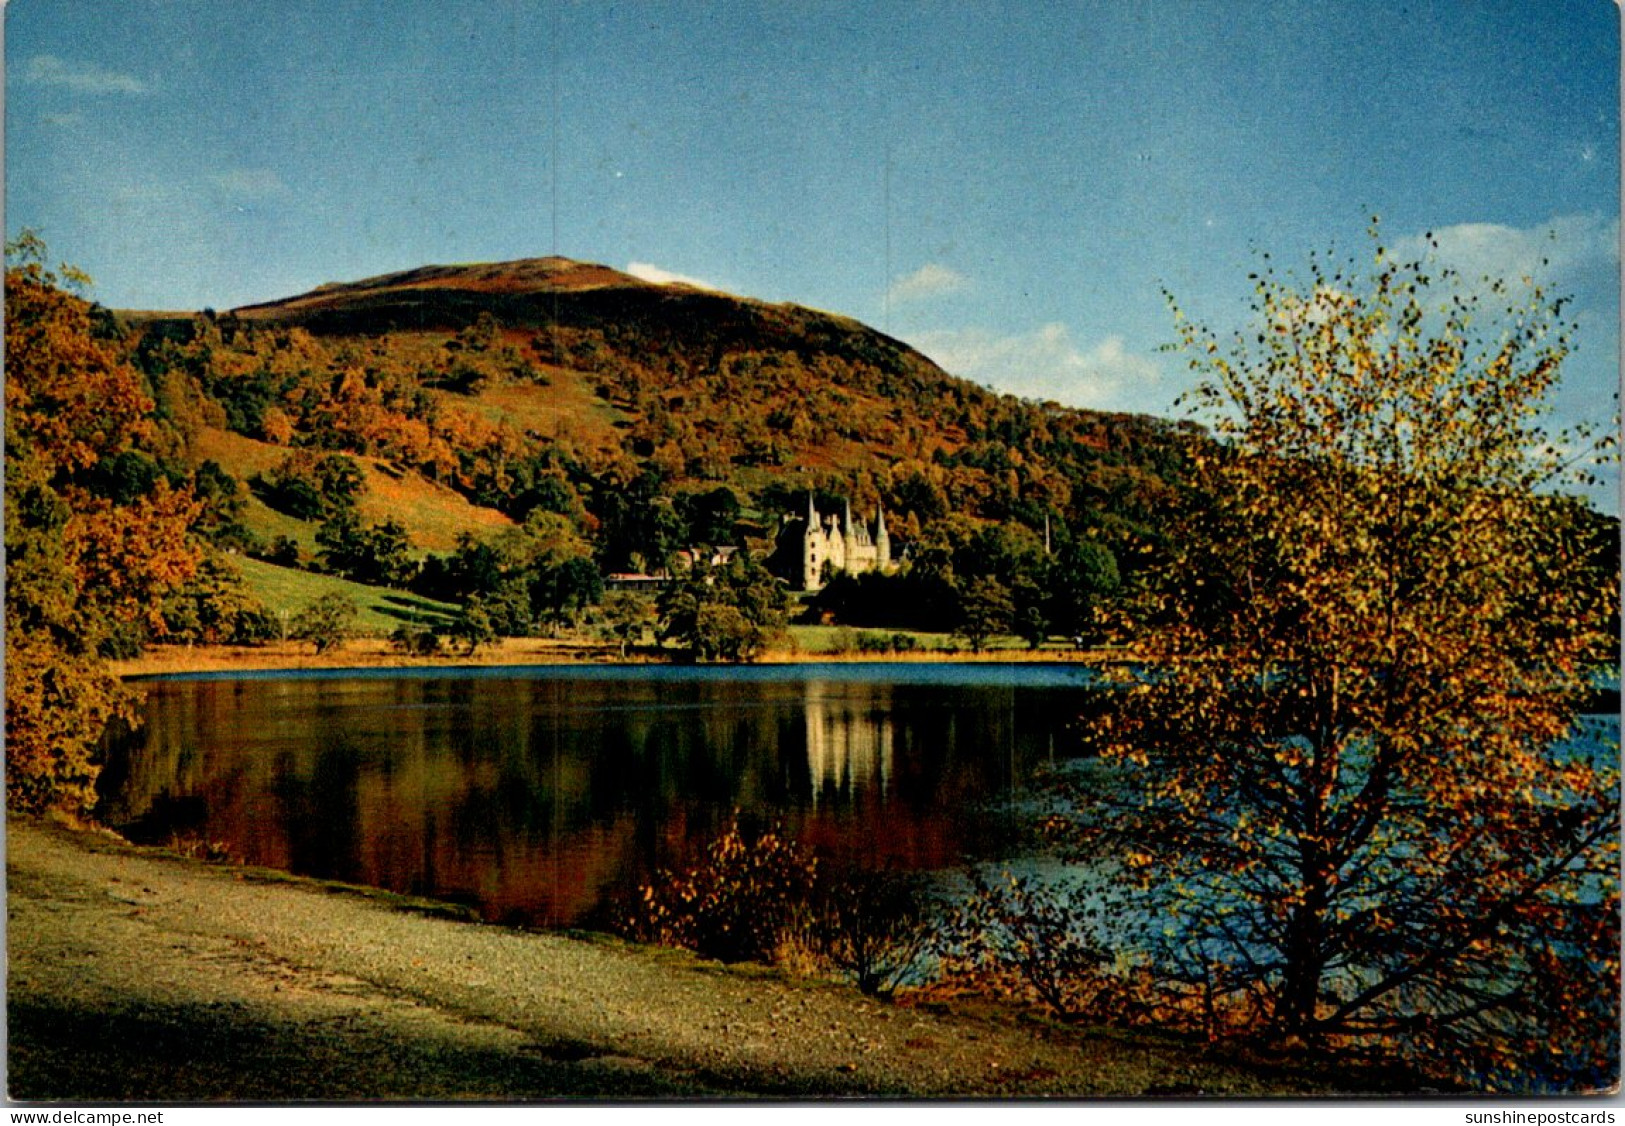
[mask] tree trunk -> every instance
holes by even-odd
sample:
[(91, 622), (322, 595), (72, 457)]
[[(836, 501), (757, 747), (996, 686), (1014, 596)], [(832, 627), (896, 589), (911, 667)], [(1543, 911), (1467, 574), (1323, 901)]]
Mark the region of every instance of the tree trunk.
[(1277, 1009), (1277, 1019), (1283, 1032), (1311, 1044), (1318, 1040), (1318, 1002), (1321, 980), (1325, 972), (1324, 923), (1329, 901), (1330, 883), (1326, 862), (1319, 848), (1312, 846), (1306, 849), (1303, 865), (1302, 901), (1294, 907), (1285, 944), (1286, 968)]

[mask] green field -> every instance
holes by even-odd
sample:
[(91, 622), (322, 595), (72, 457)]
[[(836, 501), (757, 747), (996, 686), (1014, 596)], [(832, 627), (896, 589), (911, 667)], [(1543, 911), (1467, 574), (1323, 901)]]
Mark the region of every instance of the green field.
[(413, 622), (441, 626), (448, 624), (456, 613), (455, 606), (404, 592), (363, 585), (338, 578), (279, 566), (247, 557), (236, 557), (234, 561), (251, 590), (280, 620), (286, 622), (306, 606), (325, 594), (338, 593), (351, 599), (360, 610), (356, 625), (359, 632), (366, 635), (387, 636), (403, 623)]

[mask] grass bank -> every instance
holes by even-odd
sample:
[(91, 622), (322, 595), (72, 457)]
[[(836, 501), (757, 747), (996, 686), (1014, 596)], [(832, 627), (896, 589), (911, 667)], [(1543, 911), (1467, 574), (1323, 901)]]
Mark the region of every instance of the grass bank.
[(410, 593), (356, 583), (340, 578), (282, 566), (245, 556), (237, 556), (232, 559), (251, 591), (286, 627), (299, 611), (324, 595), (337, 594), (347, 598), (359, 609), (355, 627), (363, 634), (386, 637), (402, 624), (418, 624), (442, 628), (450, 624), (457, 612), (456, 606)]
[[(261, 646), (153, 645), (138, 657), (108, 662), (114, 674), (123, 677), (197, 673), (219, 673), (311, 669), (444, 667), (448, 668), (575, 664), (667, 664), (679, 656), (675, 649), (639, 646), (623, 657), (617, 645), (586, 638), (506, 638), (480, 647), (470, 656), (453, 647), (434, 657), (407, 656), (382, 637), (352, 639), (320, 655), (309, 642), (271, 642)], [(1122, 661), (1126, 655), (1115, 651), (1062, 648), (991, 650), (976, 654), (951, 649), (923, 648), (901, 653), (872, 653), (805, 647), (794, 643), (760, 653), (756, 664), (838, 663), (987, 663), (1070, 662), (1098, 664)]]

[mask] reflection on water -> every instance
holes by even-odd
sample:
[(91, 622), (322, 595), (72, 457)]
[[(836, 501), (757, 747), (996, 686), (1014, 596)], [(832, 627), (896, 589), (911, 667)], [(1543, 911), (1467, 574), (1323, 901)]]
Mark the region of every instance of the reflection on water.
[(916, 671), (870, 667), (861, 675), (843, 671), (618, 670), (613, 674), (581, 671), (178, 680), (150, 682), (144, 728), (110, 746), (100, 816), (139, 840), (166, 841), (176, 834), (220, 842), (247, 863), (468, 902), (489, 919), (548, 926), (592, 922), (608, 896), (627, 893), (658, 868), (677, 865), (739, 813), (746, 826), (782, 822), (793, 835), (840, 861), (940, 869), (997, 850), (1013, 827), (1006, 798), (1039, 760), (1063, 752), (1082, 688), (1075, 672), (1060, 669)]
[(886, 685), (875, 685), (876, 699), (869, 702), (866, 710), (859, 712), (850, 700), (829, 698), (828, 687), (820, 682), (810, 682), (805, 706), (807, 759), (813, 804), (827, 788), (839, 799), (861, 789), (873, 789), (883, 798), (888, 792), (892, 765), (894, 720), (890, 712), (890, 695)]

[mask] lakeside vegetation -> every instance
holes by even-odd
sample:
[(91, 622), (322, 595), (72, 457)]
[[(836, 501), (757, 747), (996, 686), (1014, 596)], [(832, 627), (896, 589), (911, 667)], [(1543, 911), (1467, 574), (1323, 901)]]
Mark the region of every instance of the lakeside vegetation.
[[(1618, 524), (1560, 491), (1567, 467), (1538, 420), (1568, 344), (1556, 305), (1538, 292), (1479, 331), (1467, 296), (1379, 248), (1369, 270), (1314, 265), (1307, 282), (1261, 276), (1254, 334), (1230, 344), (1180, 321), (1210, 430), (1020, 402), (952, 380), (879, 333), (810, 311), (621, 284), (571, 289), (572, 264), (544, 266), (545, 290), (441, 298), (439, 329), (398, 332), (388, 284), (222, 315), (124, 320), (80, 295), (85, 282), (25, 235), (7, 272), (7, 798), (15, 810), (87, 811), (95, 799), (96, 741), (110, 720), (133, 718), (133, 697), (108, 665), (159, 641), (248, 647), (298, 637), (325, 653), (358, 629), (387, 634), (402, 655), (477, 652), (503, 638), (597, 632), (607, 655), (663, 645), (689, 660), (754, 660), (791, 634), (792, 599), (765, 565), (776, 520), (802, 497), (884, 504), (909, 555), (898, 574), (841, 578), (801, 604), (807, 653), (919, 652), (928, 635), (980, 653), (1007, 635), (1038, 651), (1058, 637), (1135, 646), (1155, 675), (1124, 669), (1090, 738), (1100, 772), (1057, 775), (1044, 828), (1063, 861), (1120, 870), (1112, 935), (1088, 930), (1100, 907), (1016, 882), (983, 886), (963, 917), (965, 961), (1072, 1019), (1171, 1028), (1303, 1054), (1450, 1068), (1454, 1080), (1490, 1090), (1582, 1090), (1617, 1082), (1617, 970), (1618, 763), (1558, 753), (1595, 673), (1618, 664)], [(789, 844), (720, 841), (714, 882), (760, 890), (750, 864), (801, 863)], [(647, 936), (695, 946), (698, 932), (651, 886)], [(657, 595), (604, 589), (607, 573), (671, 566)], [(724, 561), (676, 565), (681, 550), (731, 541), (740, 549)], [(771, 922), (747, 900), (722, 916)]]

